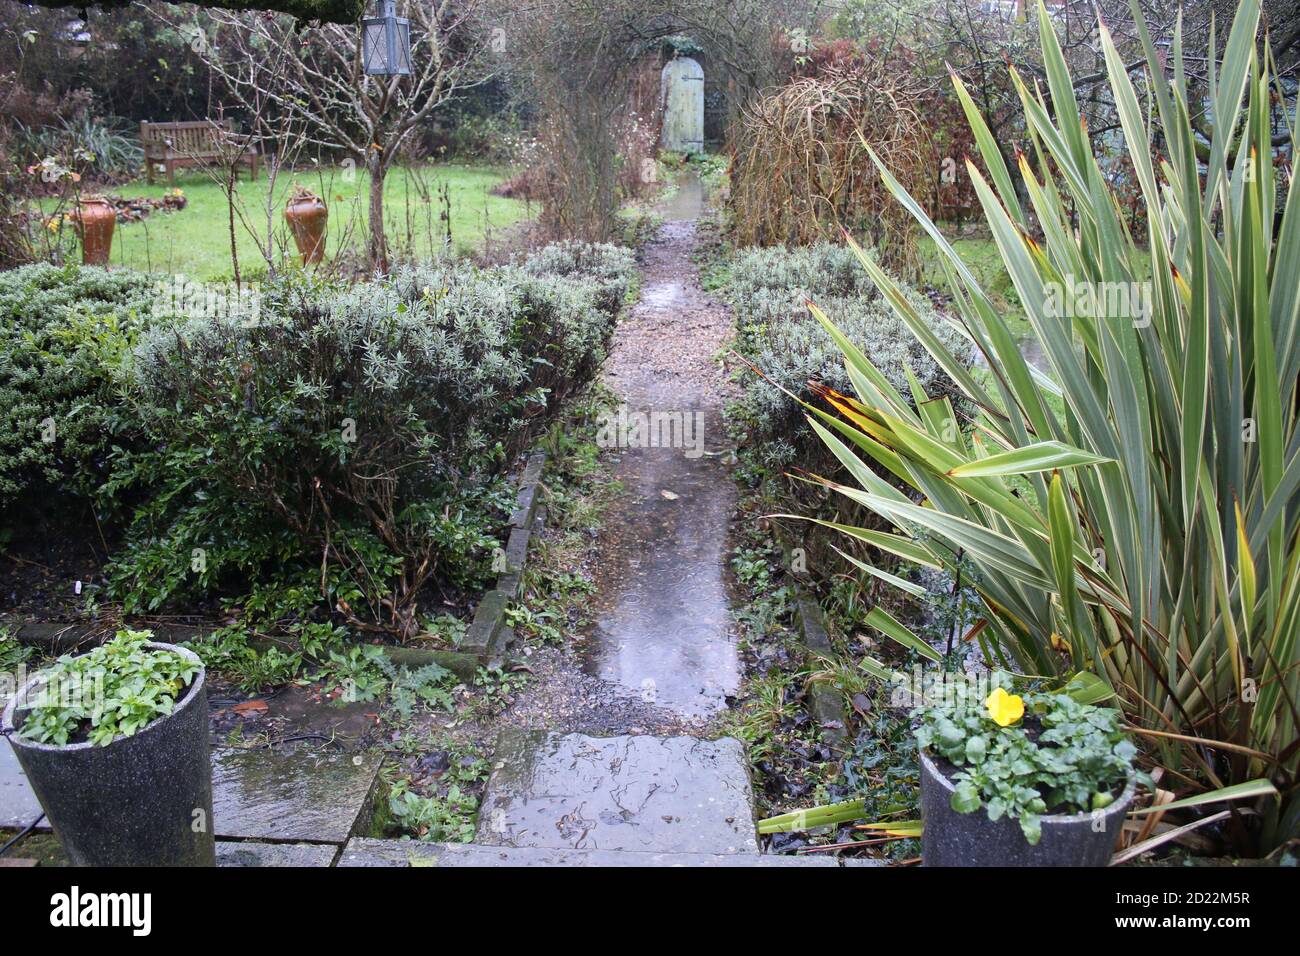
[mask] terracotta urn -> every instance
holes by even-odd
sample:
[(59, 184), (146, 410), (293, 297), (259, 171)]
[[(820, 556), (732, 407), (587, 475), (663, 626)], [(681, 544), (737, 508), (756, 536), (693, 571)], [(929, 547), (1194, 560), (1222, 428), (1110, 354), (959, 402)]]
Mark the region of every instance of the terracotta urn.
[(297, 247), (305, 265), (320, 262), (324, 254), (328, 212), (326, 204), (322, 198), (300, 186), (295, 186), (285, 210), (285, 216)]
[(83, 265), (105, 266), (109, 263), (113, 236), (116, 222), (116, 213), (111, 203), (103, 197), (90, 195), (80, 198), (77, 209), (69, 215), (81, 240)]

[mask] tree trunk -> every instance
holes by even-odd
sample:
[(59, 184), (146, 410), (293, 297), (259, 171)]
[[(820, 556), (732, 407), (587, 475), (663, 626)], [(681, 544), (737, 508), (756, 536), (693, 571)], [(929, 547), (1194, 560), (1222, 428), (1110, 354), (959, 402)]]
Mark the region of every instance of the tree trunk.
[(372, 150), (367, 159), (367, 167), (370, 179), (369, 212), (369, 234), (368, 255), (371, 269), (387, 275), (389, 267), (383, 210), (383, 195), (384, 181), (387, 170), (379, 150)]

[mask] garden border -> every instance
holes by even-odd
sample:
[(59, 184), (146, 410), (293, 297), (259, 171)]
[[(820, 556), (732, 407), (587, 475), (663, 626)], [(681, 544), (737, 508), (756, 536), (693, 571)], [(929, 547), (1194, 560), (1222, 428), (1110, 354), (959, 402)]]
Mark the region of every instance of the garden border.
[[(500, 664), (515, 638), (513, 630), (506, 625), (505, 614), (508, 604), (520, 595), (531, 536), (544, 526), (544, 509), (541, 505), (541, 480), (547, 459), (546, 450), (538, 448), (530, 453), (521, 475), (504, 552), (504, 569), (499, 572), (495, 585), (483, 595), (461, 645), (452, 651), (398, 645), (382, 647), (385, 655), (395, 665), (414, 668), (437, 663), (466, 681), (473, 680), (478, 668)], [(57, 622), (30, 620), (12, 623), (14, 636), (20, 643), (41, 647), (54, 654), (63, 654), (99, 644), (111, 636), (114, 628), (101, 622)], [(157, 639), (173, 642), (199, 638), (207, 628), (198, 624), (157, 625), (154, 630)]]
[(499, 573), (495, 587), (485, 593), (465, 634), (465, 639), (457, 649), (445, 651), (401, 646), (385, 647), (385, 655), (394, 663), (414, 668), (436, 662), (466, 680), (472, 679), (478, 668), (499, 665), (515, 639), (515, 633), (505, 622), (508, 603), (520, 595), (531, 536), (544, 526), (544, 513), (540, 506), (541, 479), (547, 459), (546, 450), (536, 448), (529, 456), (521, 476), (504, 555), (504, 569)]

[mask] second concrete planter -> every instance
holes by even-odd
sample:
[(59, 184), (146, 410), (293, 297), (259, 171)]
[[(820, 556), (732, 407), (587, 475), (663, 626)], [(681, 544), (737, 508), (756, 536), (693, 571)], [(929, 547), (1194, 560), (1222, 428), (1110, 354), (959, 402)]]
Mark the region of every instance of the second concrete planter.
[(990, 822), (983, 807), (966, 815), (950, 808), (954, 785), (930, 754), (920, 753), (923, 830), (922, 839), (922, 866), (1033, 867), (1106, 866), (1135, 792), (1135, 781), (1131, 779), (1121, 794), (1105, 810), (1067, 815), (1042, 815), (1042, 838), (1036, 846), (1028, 843), (1017, 820), (1005, 817)]

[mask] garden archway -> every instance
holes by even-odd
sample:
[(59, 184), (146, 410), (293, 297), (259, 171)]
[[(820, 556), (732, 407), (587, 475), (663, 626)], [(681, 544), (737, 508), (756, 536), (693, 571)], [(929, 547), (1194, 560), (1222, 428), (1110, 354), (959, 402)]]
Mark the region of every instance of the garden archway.
[[(659, 71), (664, 53), (704, 64), (716, 101), (721, 92), (727, 101), (720, 111), (734, 118), (743, 102), (776, 79), (778, 38), (811, 21), (804, 5), (779, 6), (767, 0), (739, 0), (721, 4), (713, 0), (566, 0), (560, 4), (543, 0), (501, 4), (502, 31), (508, 39), (506, 70), (511, 73), (529, 114), (537, 118), (538, 160), (534, 174), (542, 207), (541, 225), (548, 234), (604, 242), (614, 233), (621, 178), (643, 166), (620, 139), (630, 128), (643, 135), (647, 118), (638, 107), (643, 78), (651, 79), (650, 101), (660, 92)], [(683, 152), (702, 152), (705, 136), (693, 119), (686, 135)], [(690, 113), (703, 127), (704, 83), (691, 81), (700, 88), (690, 99)], [(715, 137), (726, 121), (714, 107)]]

